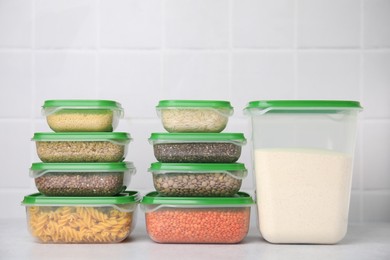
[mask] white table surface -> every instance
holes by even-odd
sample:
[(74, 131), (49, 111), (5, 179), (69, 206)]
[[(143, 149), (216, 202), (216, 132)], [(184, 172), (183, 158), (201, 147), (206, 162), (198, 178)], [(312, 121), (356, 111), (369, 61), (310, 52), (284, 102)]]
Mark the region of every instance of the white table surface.
[(197, 244), (160, 244), (152, 242), (147, 235), (144, 226), (138, 224), (128, 240), (115, 244), (38, 244), (27, 231), (25, 219), (6, 219), (0, 221), (0, 259), (84, 259), (88, 260), (103, 259), (161, 259), (165, 260), (186, 259), (262, 259), (290, 259), (299, 260), (303, 259), (318, 260), (325, 259), (329, 260), (348, 259), (352, 260), (365, 259), (369, 260), (390, 259), (390, 223), (383, 223), (359, 225), (350, 225), (346, 236), (343, 241), (336, 245), (277, 245), (268, 243), (261, 238), (255, 228), (251, 228), (247, 236), (242, 243), (229, 245)]

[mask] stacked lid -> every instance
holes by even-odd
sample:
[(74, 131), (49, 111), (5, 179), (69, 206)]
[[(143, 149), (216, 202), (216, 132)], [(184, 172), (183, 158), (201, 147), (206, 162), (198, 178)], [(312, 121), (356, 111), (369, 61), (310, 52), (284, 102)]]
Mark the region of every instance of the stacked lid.
[(242, 179), (246, 177), (247, 171), (244, 164), (236, 162), (241, 154), (241, 148), (247, 141), (242, 133), (221, 133), (227, 125), (229, 117), (234, 111), (229, 101), (202, 100), (162, 100), (156, 107), (158, 114), (167, 133), (152, 133), (149, 140), (153, 147), (155, 156), (158, 162), (152, 163), (149, 170), (153, 175), (154, 187), (160, 196), (203, 197), (226, 197), (235, 195), (241, 187)]
[(35, 133), (32, 140), (36, 142), (37, 153), (42, 162), (33, 163), (30, 170), (30, 176), (34, 178), (37, 189), (43, 194), (49, 196), (114, 196), (125, 190), (130, 181), (131, 175), (135, 173), (135, 168), (132, 162), (123, 162), (126, 156), (128, 144), (132, 141), (130, 134), (123, 132), (113, 132), (124, 112), (120, 103), (109, 100), (46, 100), (42, 108), (43, 113), (50, 128), (56, 132)]

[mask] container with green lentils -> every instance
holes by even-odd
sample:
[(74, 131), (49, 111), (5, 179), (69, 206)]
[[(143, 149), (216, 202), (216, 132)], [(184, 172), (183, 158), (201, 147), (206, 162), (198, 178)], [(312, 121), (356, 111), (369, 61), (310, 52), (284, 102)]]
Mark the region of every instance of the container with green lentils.
[(149, 141), (153, 146), (155, 158), (160, 162), (169, 163), (233, 163), (237, 161), (241, 155), (241, 147), (246, 143), (246, 139), (242, 133), (152, 133)]
[(163, 163), (157, 162), (152, 164), (148, 171), (152, 173), (154, 186), (157, 192), (163, 196), (183, 196), (192, 197), (196, 196), (205, 197), (227, 197), (232, 196), (239, 191), (242, 183), (242, 179), (247, 176), (247, 170), (243, 163)]
[(30, 169), (30, 176), (34, 178), (37, 189), (43, 194), (47, 196), (113, 196), (123, 191), (129, 183), (132, 176), (136, 170), (132, 162), (116, 162), (114, 163), (33, 163)]

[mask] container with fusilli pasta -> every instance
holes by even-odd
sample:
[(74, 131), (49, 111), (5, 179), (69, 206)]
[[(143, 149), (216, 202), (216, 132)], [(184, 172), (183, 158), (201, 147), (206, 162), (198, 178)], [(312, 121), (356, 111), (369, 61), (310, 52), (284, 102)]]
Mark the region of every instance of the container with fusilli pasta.
[(53, 197), (45, 196), (39, 193), (32, 194), (24, 197), (22, 204), (26, 206), (27, 224), (30, 232), (40, 243), (115, 243), (120, 242), (126, 239), (132, 231), (135, 225), (137, 206), (140, 199), (139, 193), (135, 191), (126, 191), (116, 196), (108, 197)]

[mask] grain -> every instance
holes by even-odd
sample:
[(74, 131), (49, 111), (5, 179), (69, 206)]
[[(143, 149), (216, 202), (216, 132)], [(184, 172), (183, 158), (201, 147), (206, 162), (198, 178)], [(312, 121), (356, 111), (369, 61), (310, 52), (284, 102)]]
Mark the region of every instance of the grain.
[(62, 173), (64, 172), (54, 172), (50, 173), (47, 173), (39, 177), (35, 178), (35, 183), (37, 188), (42, 194), (50, 196), (112, 196), (121, 192), (124, 184), (124, 173), (122, 172), (70, 172)]
[(88, 111), (82, 112), (69, 112), (63, 111), (48, 115), (47, 120), (49, 126), (53, 131), (58, 132), (109, 132), (113, 131), (114, 119), (113, 112), (110, 110), (103, 110), (99, 113), (94, 112), (90, 114)]
[(151, 239), (160, 243), (237, 243), (243, 240), (248, 232), (250, 216), (250, 207), (236, 208), (224, 208), (162, 208), (155, 211), (146, 213), (146, 225), (147, 231)]
[(37, 141), (36, 145), (38, 157), (44, 162), (118, 162), (123, 161), (125, 154), (125, 145), (116, 144), (106, 141), (48, 141), (43, 142)]
[(242, 179), (237, 179), (226, 173), (212, 172), (214, 173), (202, 173), (198, 174), (186, 173), (175, 173), (157, 174), (153, 174), (153, 181), (155, 189), (163, 196), (201, 196), (208, 197), (212, 196), (219, 197), (225, 197), (232, 196), (239, 191), (242, 183)]
[(133, 212), (123, 212), (111, 207), (94, 207), (72, 206), (33, 206), (27, 208), (28, 226), (33, 236), (42, 242), (47, 243), (113, 243), (122, 241), (129, 235), (133, 227)]
[(230, 143), (169, 143), (165, 144), (154, 144), (154, 154), (157, 160), (161, 162), (170, 163), (186, 163), (184, 162), (193, 163), (232, 163), (236, 162), (239, 158), (241, 154), (241, 146)]
[(259, 227), (264, 238), (268, 241), (276, 243), (314, 243), (329, 244), (336, 243), (345, 236), (347, 225), (351, 180), (352, 162), (351, 158), (344, 154), (324, 150), (300, 149), (257, 149), (255, 153), (256, 191), (259, 216)]
[(223, 109), (165, 109), (161, 111), (161, 117), (164, 128), (169, 132), (204, 132), (217, 133), (222, 131), (226, 127), (228, 120), (229, 110)]

